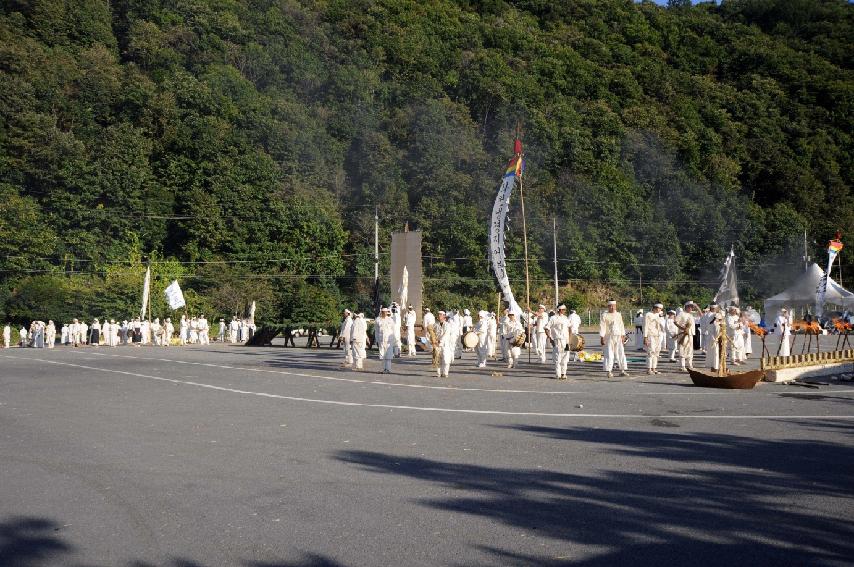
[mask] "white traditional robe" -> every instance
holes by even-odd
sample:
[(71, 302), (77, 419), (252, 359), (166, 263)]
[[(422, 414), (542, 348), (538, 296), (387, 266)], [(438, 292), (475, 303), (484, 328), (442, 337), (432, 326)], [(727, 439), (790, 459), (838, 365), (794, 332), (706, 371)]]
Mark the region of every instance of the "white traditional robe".
[(548, 322), (545, 327), (552, 342), (552, 353), (554, 366), (555, 378), (560, 379), (566, 376), (567, 372), (567, 366), (572, 353), (567, 349), (570, 335), (572, 332), (572, 322), (570, 318), (561, 314), (556, 314)]
[(389, 315), (384, 317), (378, 317), (375, 321), (374, 331), (375, 335), (375, 342), (378, 346), (379, 352), (379, 357), (383, 362), (383, 372), (390, 372), (391, 368), (391, 362), (395, 354), (395, 328), (396, 326), (394, 318)]
[(488, 349), (487, 342), (489, 334), (489, 325), (487, 317), (483, 317), (475, 324), (473, 330), (477, 334), (478, 342), (475, 348), (477, 357), (477, 363), (478, 367), (485, 367), (488, 356)]
[(693, 356), (694, 352), (693, 337), (696, 331), (695, 324), (695, 320), (693, 314), (687, 311), (684, 311), (676, 317), (674, 322), (678, 329), (677, 342), (677, 346), (680, 356), (682, 369), (693, 368)]
[(407, 336), (408, 356), (416, 356), (416, 351), (415, 344), (416, 346), (415, 327), (417, 317), (414, 310), (408, 310), (405, 315), (404, 323), (406, 328)]
[(520, 321), (508, 320), (506, 326), (506, 333), (504, 334), (504, 338), (508, 345), (507, 349), (509, 358), (507, 367), (512, 368), (516, 366), (521, 355), (521, 347), (512, 345), (515, 338), (520, 332), (524, 333), (525, 330)]
[(351, 331), (354, 321), (352, 315), (348, 314), (343, 318), (339, 333), (344, 345), (345, 355), (345, 365), (351, 365), (353, 362), (353, 354), (350, 345), (351, 335)]
[(453, 362), (458, 342), (458, 334), (456, 325), (449, 321), (442, 322), (441, 321), (434, 323), (434, 330), (438, 344), (439, 354), (437, 373), (439, 377), (448, 377), (451, 364)]
[(643, 329), (644, 339), (649, 343), (647, 347), (647, 352), (648, 370), (654, 371), (656, 370), (662, 346), (662, 339), (666, 333), (665, 322), (658, 313), (652, 312), (647, 312), (644, 317), (644, 324)]
[(622, 315), (618, 312), (611, 313), (606, 311), (600, 318), (600, 338), (604, 339), (604, 343), (605, 352), (603, 358), (603, 367), (606, 372), (611, 372), (615, 362), (623, 373), (627, 370), (627, 362), (624, 349), (624, 338), (626, 333)]
[(349, 350), (351, 350), (353, 363), (356, 369), (363, 369), (363, 362), (366, 357), (367, 329), (367, 324), (363, 316), (359, 314), (352, 320), (352, 324), (349, 329), (349, 335), (347, 339), (347, 345)]

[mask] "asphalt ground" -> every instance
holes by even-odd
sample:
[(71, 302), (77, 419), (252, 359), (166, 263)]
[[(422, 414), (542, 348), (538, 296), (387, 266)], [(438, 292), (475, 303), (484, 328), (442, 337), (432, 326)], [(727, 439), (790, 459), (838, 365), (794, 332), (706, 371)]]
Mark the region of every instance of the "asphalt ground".
[(16, 349), (0, 350), (0, 564), (14, 566), (122, 566), (519, 565), (653, 565), (668, 564), (850, 565), (854, 554), (854, 384), (834, 379), (814, 388), (764, 383), (747, 392), (695, 388), (673, 363), (662, 362), (663, 375), (646, 376), (643, 362), (630, 362), (632, 378), (606, 379), (600, 364), (572, 363), (568, 382), (551, 381), (551, 365), (527, 364), (509, 371), (498, 363), (477, 370), (472, 352), (453, 364), (449, 380), (436, 379), (427, 354), (395, 360), (393, 375), (381, 375), (374, 352), (361, 373), (341, 368), (342, 352), (328, 349), (252, 348), (215, 344), (205, 347), (153, 347)]

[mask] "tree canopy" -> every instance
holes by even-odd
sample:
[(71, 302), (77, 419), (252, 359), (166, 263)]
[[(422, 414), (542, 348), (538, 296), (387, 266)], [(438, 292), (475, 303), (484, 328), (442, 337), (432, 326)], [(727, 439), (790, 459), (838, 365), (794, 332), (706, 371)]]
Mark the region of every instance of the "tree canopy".
[[(552, 217), (556, 219), (561, 293), (578, 305), (612, 292), (633, 302), (710, 298), (725, 254), (734, 247), (748, 299), (775, 291), (802, 266), (806, 230), (808, 254), (820, 259), (833, 232), (854, 233), (852, 138), (854, 6), (844, 0), (735, 0), (699, 3), (610, 0), (322, 0), (11, 0), (0, 4), (0, 315), (11, 318), (126, 317), (136, 312), (144, 260), (158, 264), (155, 294), (178, 276), (194, 310), (225, 317), (256, 297), (262, 319), (306, 320), (305, 302), (316, 298), (324, 318), (343, 304), (368, 309), (371, 301), (374, 209), (380, 213), (384, 290), (388, 298), (389, 233), (405, 226), (423, 231), (426, 299), (444, 306), (493, 307), (496, 289), (487, 261), (487, 218), (519, 124), (526, 152), (525, 193), (534, 299), (551, 298)], [(515, 205), (507, 249), (516, 290), (522, 277), (520, 211)]]

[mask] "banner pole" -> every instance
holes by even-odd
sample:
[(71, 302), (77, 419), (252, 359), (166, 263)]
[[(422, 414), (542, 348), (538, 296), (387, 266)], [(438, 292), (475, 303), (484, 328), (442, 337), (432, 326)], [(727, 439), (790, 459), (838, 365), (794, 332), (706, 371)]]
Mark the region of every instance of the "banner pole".
[[(532, 341), (531, 332), (530, 286), (528, 256), (528, 250), (525, 209), (523, 187), (522, 177), (520, 174), (519, 179), (520, 197), (522, 214), (523, 226), (524, 261), (525, 265), (526, 297), (526, 314), (527, 324), (528, 354), (528, 362), (531, 363), (531, 349)], [(521, 153), (518, 159), (522, 159)]]

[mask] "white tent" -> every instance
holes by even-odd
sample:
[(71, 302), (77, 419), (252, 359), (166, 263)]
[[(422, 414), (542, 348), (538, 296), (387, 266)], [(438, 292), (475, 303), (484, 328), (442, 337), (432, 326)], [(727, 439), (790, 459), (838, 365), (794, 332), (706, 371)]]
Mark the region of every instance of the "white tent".
[[(786, 290), (765, 300), (764, 305), (766, 325), (772, 326), (781, 308), (786, 307), (791, 310), (805, 307), (814, 310), (816, 298), (816, 290), (824, 276), (824, 272), (817, 264), (813, 263), (806, 272), (802, 275)], [(832, 278), (828, 278), (827, 291), (825, 298), (825, 305), (839, 306), (844, 309), (849, 308), (854, 308), (854, 294), (836, 283)]]

